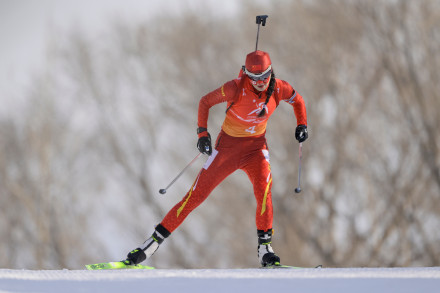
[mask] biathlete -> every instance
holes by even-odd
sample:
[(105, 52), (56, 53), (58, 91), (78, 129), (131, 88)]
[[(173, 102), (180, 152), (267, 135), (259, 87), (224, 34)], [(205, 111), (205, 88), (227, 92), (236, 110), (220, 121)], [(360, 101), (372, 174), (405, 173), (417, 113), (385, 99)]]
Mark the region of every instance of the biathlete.
[[(248, 176), (252, 184), (257, 205), (256, 214), (256, 223), (258, 242), (258, 258), (262, 266), (275, 265), (280, 264), (280, 258), (275, 254), (271, 245), (272, 239), (272, 233), (273, 213), (271, 191), (272, 181), (268, 149), (265, 136), (267, 122), (281, 100), (292, 105), (297, 121), (295, 136), (299, 143), (308, 139), (306, 107), (301, 95), (295, 91), (291, 85), (285, 81), (275, 78), (270, 57), (268, 53), (258, 50), (247, 55), (245, 63), (238, 78), (228, 82), (219, 88), (202, 97), (199, 103), (198, 114), (198, 141), (197, 146), (200, 152), (209, 155), (209, 157), (189, 190), (180, 202), (175, 205), (167, 214), (160, 224), (156, 226), (152, 236), (137, 248), (128, 253), (127, 258), (123, 262), (129, 265), (138, 264), (151, 257), (161, 244), (184, 220), (191, 212), (205, 200), (216, 186), (237, 169), (243, 170)], [(227, 103), (225, 118), (213, 150), (210, 135), (207, 128), (209, 109), (213, 106), (223, 102)]]

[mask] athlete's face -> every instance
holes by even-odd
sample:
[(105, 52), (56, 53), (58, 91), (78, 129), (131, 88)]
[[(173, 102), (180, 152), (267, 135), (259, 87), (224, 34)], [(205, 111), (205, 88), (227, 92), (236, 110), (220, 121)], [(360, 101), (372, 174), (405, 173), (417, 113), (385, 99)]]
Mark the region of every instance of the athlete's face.
[(251, 83), (255, 89), (259, 91), (263, 91), (266, 90), (269, 85), (271, 74), (268, 77), (262, 80), (252, 80), (254, 79), (250, 78)]
[(258, 73), (253, 73), (249, 71), (245, 68), (245, 72), (248, 77), (249, 77), (250, 81), (255, 89), (259, 91), (263, 91), (268, 87), (272, 73), (272, 69), (270, 65), (264, 72)]

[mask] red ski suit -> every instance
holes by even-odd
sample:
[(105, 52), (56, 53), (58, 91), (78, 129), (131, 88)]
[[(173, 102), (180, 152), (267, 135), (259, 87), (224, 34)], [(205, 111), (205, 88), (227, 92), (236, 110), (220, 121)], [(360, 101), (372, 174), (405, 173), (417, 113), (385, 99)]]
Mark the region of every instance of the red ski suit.
[(297, 125), (307, 125), (306, 109), (303, 98), (287, 82), (277, 79), (273, 93), (266, 107), (266, 114), (262, 117), (257, 117), (264, 106), (267, 89), (261, 92), (254, 89), (247, 76), (243, 75), (242, 77), (228, 82), (219, 88), (201, 98), (198, 111), (198, 127), (207, 128), (209, 109), (216, 104), (227, 102), (226, 117), (216, 141), (214, 150), (199, 173), (196, 179), (183, 199), (170, 210), (161, 223), (169, 232), (173, 232), (195, 208), (205, 200), (216, 186), (237, 169), (242, 169), (248, 176), (253, 186), (255, 198), (257, 202), (256, 219), (257, 229), (266, 231), (272, 228), (273, 216), (271, 193), (272, 179), (270, 167), (268, 148), (266, 142), (265, 133), (267, 121), (278, 105), (281, 100), (292, 105), (297, 121)]

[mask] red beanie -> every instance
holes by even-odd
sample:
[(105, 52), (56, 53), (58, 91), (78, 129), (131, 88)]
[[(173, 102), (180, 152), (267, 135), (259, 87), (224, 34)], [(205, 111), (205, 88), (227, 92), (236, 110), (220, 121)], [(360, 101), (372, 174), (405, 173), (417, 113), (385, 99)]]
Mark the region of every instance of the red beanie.
[(261, 51), (258, 50), (248, 54), (246, 58), (245, 65), (246, 69), (250, 72), (255, 73), (261, 73), (265, 71), (271, 65), (271, 61), (268, 53)]

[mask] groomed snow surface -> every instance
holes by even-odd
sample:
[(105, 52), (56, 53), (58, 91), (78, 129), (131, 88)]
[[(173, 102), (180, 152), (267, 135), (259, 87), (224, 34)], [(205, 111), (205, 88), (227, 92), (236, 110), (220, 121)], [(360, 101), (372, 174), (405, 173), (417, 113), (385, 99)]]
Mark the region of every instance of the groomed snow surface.
[(118, 270), (98, 271), (76, 270), (40, 270), (42, 271), (0, 269), (0, 293), (11, 292), (155, 292), (223, 293), (228, 292), (311, 292), (334, 293), (354, 292), (358, 293), (385, 292), (440, 292), (440, 266), (431, 268), (349, 268), (345, 269), (333, 268), (311, 269), (278, 269), (274, 270), (252, 269), (162, 270)]

